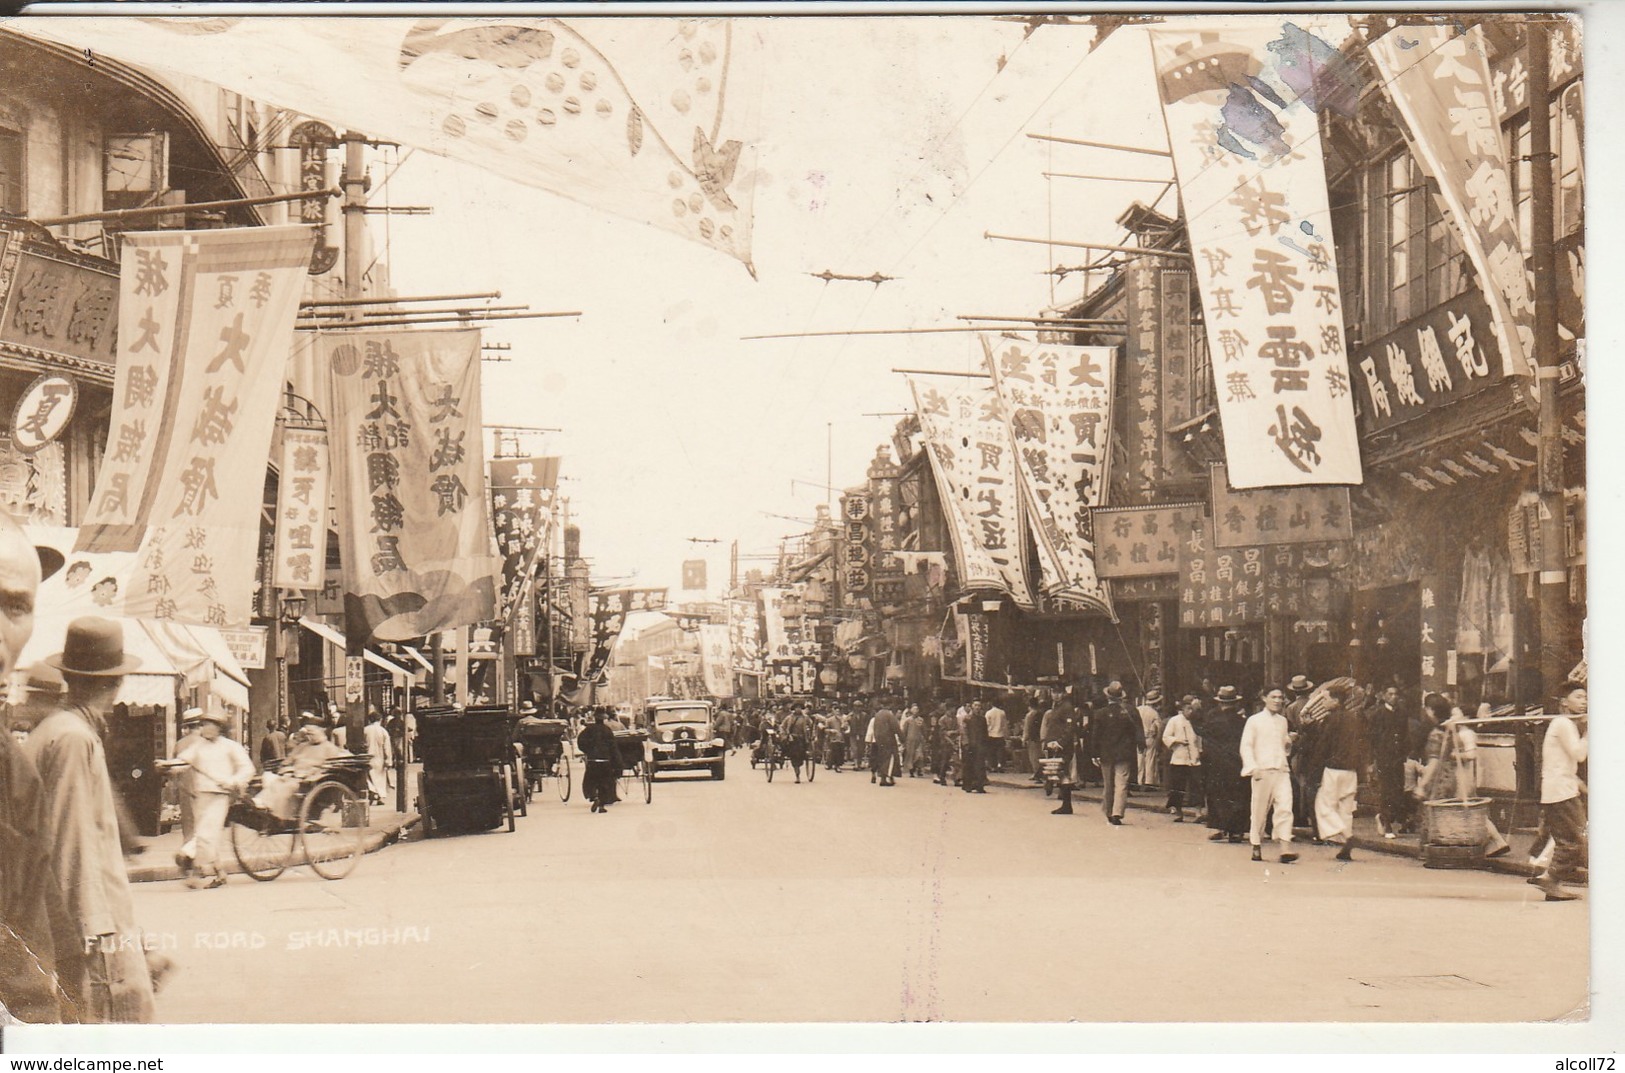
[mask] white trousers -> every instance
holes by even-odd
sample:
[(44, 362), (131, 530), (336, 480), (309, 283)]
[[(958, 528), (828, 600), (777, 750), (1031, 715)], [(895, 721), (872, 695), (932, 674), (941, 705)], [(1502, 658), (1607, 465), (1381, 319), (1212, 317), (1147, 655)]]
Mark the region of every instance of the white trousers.
[(1325, 768), (1314, 804), (1316, 820), (1320, 839), (1330, 842), (1345, 843), (1351, 838), (1359, 776), (1353, 771)]
[(1261, 845), (1265, 821), (1273, 806), (1273, 830), (1275, 839), (1284, 845), (1292, 842), (1293, 822), (1293, 795), (1290, 774), (1286, 769), (1256, 770), (1251, 777), (1250, 843), (1254, 846)]
[(225, 826), (232, 798), (224, 793), (196, 793), (193, 799), (193, 806), (195, 822), (195, 867), (201, 875), (220, 875), (219, 856)]

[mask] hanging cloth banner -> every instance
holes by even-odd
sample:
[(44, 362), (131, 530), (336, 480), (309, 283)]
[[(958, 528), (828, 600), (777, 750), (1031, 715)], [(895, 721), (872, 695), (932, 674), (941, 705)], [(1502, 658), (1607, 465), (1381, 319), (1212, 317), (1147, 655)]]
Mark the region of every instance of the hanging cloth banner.
[(706, 692), (715, 697), (726, 698), (734, 696), (731, 653), (730, 626), (723, 624), (705, 624), (699, 627), (702, 671)]
[(1289, 21), (1260, 17), (1209, 32), (1149, 30), (1198, 287), (1201, 294), (1231, 481), (1238, 487), (1361, 483), (1361, 469), (1317, 115), (1323, 107), (1350, 108), (1345, 61), (1328, 44)]
[(961, 380), (947, 392), (909, 378), (952, 539), (961, 590), (991, 589), (1006, 593), (1018, 606), (1030, 610), (1034, 607), (1022, 553), (1026, 541), (1022, 514), (1019, 508), (1015, 455), (1002, 403), (989, 384)]
[(484, 483), (478, 330), (333, 331), (318, 336), (321, 359), (330, 372), (335, 483), (340, 510), (340, 535), (348, 626), (383, 640), (402, 641), (494, 618), (500, 564), (493, 557)]
[(320, 589), (325, 585), (326, 540), (329, 502), (329, 456), (326, 430), (285, 428), (283, 432), (275, 533), (273, 586), (287, 589)]
[(727, 19), (635, 19), (569, 20), (506, 15), (482, 19), (242, 18), (45, 18), (7, 21), (7, 31), (60, 42), (136, 64), (214, 82), (254, 100), (466, 163), (613, 214), (652, 224), (749, 263), (754, 146), (760, 93), (758, 28), (750, 22)]
[(559, 459), (553, 456), (541, 457), (518, 456), (493, 459), (488, 462), (493, 526), (503, 570), (502, 606), (510, 615), (522, 600), (526, 583), (525, 568), (533, 562), (537, 548), (547, 539), (553, 493), (557, 480)]
[[(118, 478), (130, 470), (116, 467), (99, 480), (92, 521), (146, 521), (135, 572), (125, 600), (125, 615), (225, 627), (247, 626), (253, 614), (265, 471), (282, 394), (296, 311), (315, 236), (310, 227), (295, 226), (188, 232), (179, 248), (166, 243), (145, 261), (149, 271), (178, 250), (179, 260), (169, 263), (168, 285), (180, 289), (170, 355), (163, 352), (164, 328), (156, 319), (143, 323), (146, 297), (139, 281), (140, 247), (131, 263), (139, 276), (130, 290), (137, 305), (135, 333), (120, 336), (120, 365), (131, 367), (115, 400), (116, 424), (107, 455), (123, 468), (134, 454), (150, 463), (137, 509)], [(152, 407), (123, 406), (147, 386), (153, 390)], [(165, 395), (158, 396), (154, 377), (165, 362), (171, 363)], [(81, 546), (108, 551), (95, 534), (80, 533)], [(151, 275), (145, 290), (157, 290), (159, 277)]]
[(732, 668), (735, 673), (760, 677), (764, 673), (760, 621), (756, 600), (750, 599), (734, 599), (728, 601), (729, 625), (732, 655)]
[(1035, 527), (1044, 594), (1113, 615), (1109, 594), (1096, 569), (1091, 508), (1101, 505), (1107, 481), (1115, 357), (1114, 348), (1050, 345), (1029, 339), (982, 335), (982, 340), (994, 387), (1006, 413), (1019, 481)]
[[(1518, 232), (1504, 143), (1492, 103), (1492, 84), (1482, 36), (1476, 28), (1463, 35), (1453, 25), (1419, 25), (1396, 28), (1372, 43), (1369, 50), (1390, 99), (1403, 118), (1407, 140), (1424, 173), (1433, 178), (1492, 311), (1501, 363), (1494, 375), (1532, 375), (1534, 307)], [(1465, 339), (1453, 339), (1456, 356), (1466, 355), (1460, 376), (1466, 380), (1487, 374), (1469, 331)]]

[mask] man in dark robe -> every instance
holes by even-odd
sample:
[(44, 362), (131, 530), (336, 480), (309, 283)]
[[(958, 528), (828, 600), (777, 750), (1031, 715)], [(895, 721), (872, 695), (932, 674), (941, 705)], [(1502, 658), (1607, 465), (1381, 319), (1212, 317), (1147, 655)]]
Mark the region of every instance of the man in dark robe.
[(871, 724), (873, 742), (871, 748), (871, 769), (874, 777), (878, 777), (880, 786), (893, 786), (898, 763), (898, 755), (901, 730), (897, 716), (889, 706), (884, 706), (877, 711)]
[(1203, 742), (1202, 762), (1207, 790), (1208, 810), (1208, 826), (1214, 830), (1209, 841), (1244, 842), (1249, 828), (1251, 791), (1249, 781), (1242, 778), (1240, 744), (1245, 722), (1242, 696), (1234, 686), (1223, 686), (1213, 697), (1214, 707), (1204, 715), (1201, 731)]
[(622, 766), (615, 734), (605, 723), (603, 708), (593, 710), (593, 720), (578, 735), (577, 745), (586, 762), (582, 786), (583, 793), (592, 803), (592, 813), (607, 813), (607, 805), (617, 800), (616, 783)]
[(987, 754), (989, 743), (987, 723), (982, 704), (976, 701), (969, 708), (965, 724), (962, 748), (963, 764), (962, 789), (969, 793), (985, 793), (987, 781), (986, 774)]

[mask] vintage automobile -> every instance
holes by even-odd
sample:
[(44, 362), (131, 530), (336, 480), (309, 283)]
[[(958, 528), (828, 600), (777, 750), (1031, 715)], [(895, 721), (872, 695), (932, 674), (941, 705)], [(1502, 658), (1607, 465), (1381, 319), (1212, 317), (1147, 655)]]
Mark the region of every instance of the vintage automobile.
[(640, 725), (647, 729), (654, 773), (706, 769), (715, 780), (724, 780), (727, 743), (716, 731), (713, 705), (709, 701), (651, 697), (646, 701)]

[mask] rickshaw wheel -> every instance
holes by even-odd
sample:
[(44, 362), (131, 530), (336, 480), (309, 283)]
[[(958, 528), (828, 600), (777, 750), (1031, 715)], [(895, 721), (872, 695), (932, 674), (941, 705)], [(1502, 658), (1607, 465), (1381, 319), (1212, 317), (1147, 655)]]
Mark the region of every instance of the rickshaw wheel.
[(276, 879), (288, 867), (294, 852), (294, 835), (290, 832), (264, 831), (240, 822), (232, 822), (231, 835), (233, 853), (242, 871), (256, 881), (267, 882)]
[(557, 784), (556, 788), (561, 802), (568, 802), (571, 796), (572, 788), (572, 775), (569, 757), (566, 753), (560, 757), (557, 767)]
[(322, 878), (330, 880), (342, 879), (353, 871), (364, 851), (365, 828), (352, 823), (362, 813), (361, 800), (350, 788), (334, 780), (327, 780), (317, 784), (305, 798), (299, 813), (299, 829), (307, 863)]

